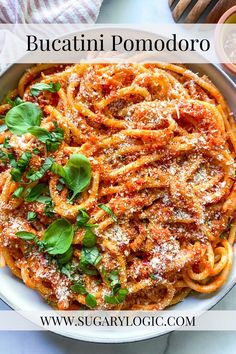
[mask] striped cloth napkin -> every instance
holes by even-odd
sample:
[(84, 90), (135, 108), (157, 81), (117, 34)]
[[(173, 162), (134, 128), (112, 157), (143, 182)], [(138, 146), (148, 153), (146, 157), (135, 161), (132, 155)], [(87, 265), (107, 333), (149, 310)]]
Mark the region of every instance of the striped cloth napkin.
[(94, 23), (96, 20), (103, 0), (0, 0), (0, 23), (72, 23)]

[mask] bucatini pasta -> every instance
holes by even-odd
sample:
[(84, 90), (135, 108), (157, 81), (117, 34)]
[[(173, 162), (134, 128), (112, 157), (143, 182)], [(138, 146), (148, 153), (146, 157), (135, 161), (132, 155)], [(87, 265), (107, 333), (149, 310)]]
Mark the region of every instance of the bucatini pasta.
[(226, 281), (232, 266), (236, 226), (235, 217), (236, 202), (235, 173), (235, 155), (236, 143), (234, 118), (221, 94), (206, 76), (201, 77), (181, 65), (165, 64), (82, 64), (73, 65), (37, 65), (28, 70), (19, 81), (18, 88), (10, 93), (0, 107), (1, 120), (0, 130), (1, 158), (0, 187), (1, 220), (0, 259), (1, 265), (7, 264), (13, 274), (22, 279), (26, 285), (36, 290), (57, 309), (80, 309), (85, 307), (96, 309), (133, 309), (154, 310), (163, 309), (182, 300), (193, 290), (202, 293), (213, 293)]

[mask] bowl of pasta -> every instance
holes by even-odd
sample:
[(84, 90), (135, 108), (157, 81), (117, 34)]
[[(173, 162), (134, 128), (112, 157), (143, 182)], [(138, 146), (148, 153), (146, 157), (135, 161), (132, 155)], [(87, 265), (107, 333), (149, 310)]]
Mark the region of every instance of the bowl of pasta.
[[(71, 65), (13, 65), (1, 76), (0, 137), (0, 178), (1, 230), (0, 245), (1, 265), (5, 266), (0, 270), (1, 298), (16, 310), (47, 310), (51, 306), (57, 310), (116, 310), (155, 311), (167, 309), (200, 311), (209, 309), (221, 299), (235, 283), (236, 269), (233, 263), (234, 255), (236, 194), (235, 183), (235, 161), (236, 141), (234, 116), (232, 112), (236, 110), (234, 85), (221, 69), (210, 64), (185, 66), (159, 63), (91, 64), (84, 63)], [(61, 333), (82, 340), (102, 342), (126, 342), (150, 338), (162, 334), (156, 330), (140, 330), (132, 328), (128, 331), (101, 331), (90, 333), (83, 328), (75, 334)]]

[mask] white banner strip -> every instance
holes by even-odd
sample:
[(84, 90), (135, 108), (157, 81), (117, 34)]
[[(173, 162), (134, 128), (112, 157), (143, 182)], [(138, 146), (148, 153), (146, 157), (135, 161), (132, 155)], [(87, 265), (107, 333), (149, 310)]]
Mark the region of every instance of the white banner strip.
[(145, 330), (163, 332), (170, 330), (177, 330), (184, 331), (189, 330), (200, 331), (204, 330), (211, 331), (227, 330), (225, 331), (236, 331), (236, 311), (210, 311), (198, 313), (182, 311), (157, 311), (147, 312), (143, 311), (139, 312), (133, 311), (18, 311), (0, 311), (0, 331), (24, 331), (47, 330), (59, 332), (76, 333), (85, 331), (91, 329), (98, 331), (122, 331), (136, 328), (135, 331), (141, 331)]
[(0, 61), (1, 65), (12, 63), (49, 63), (78, 63), (82, 61), (96, 62), (113, 61), (141, 62), (154, 61), (185, 63), (203, 63), (207, 62), (216, 63), (236, 63), (236, 24), (217, 25), (209, 24), (201, 24), (145, 25), (136, 27), (129, 25), (107, 25), (45, 24), (18, 24), (12, 25), (0, 24)]

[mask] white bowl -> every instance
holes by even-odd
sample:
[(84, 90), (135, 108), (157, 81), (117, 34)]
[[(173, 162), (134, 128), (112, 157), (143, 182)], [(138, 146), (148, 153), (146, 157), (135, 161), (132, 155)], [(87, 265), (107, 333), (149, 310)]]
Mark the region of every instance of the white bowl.
[[(25, 286), (20, 280), (13, 276), (7, 267), (0, 270), (0, 297), (11, 307), (16, 310), (25, 310), (29, 311), (38, 310), (49, 310), (50, 308), (37, 292)], [(163, 329), (157, 328), (149, 328), (145, 329), (139, 328), (119, 329), (118, 332), (115, 328), (107, 330), (106, 329), (90, 330), (79, 326), (76, 333), (64, 332), (55, 330), (56, 333), (79, 340), (104, 343), (117, 343), (137, 341), (152, 338), (167, 333)], [(189, 296), (182, 302), (171, 308), (180, 311), (188, 311), (193, 310), (197, 313), (210, 309), (224, 297), (236, 283), (236, 251), (235, 253), (235, 259), (233, 267), (229, 277), (224, 285), (217, 291), (212, 294), (202, 294), (196, 293)], [(235, 97), (236, 91), (236, 87), (232, 80), (218, 67), (210, 64), (191, 64), (189, 66), (192, 70), (201, 74), (206, 74), (225, 96), (232, 111), (236, 114), (236, 102)], [(1, 76), (0, 81), (1, 88), (0, 99), (11, 89), (15, 87), (18, 80), (26, 68), (28, 68), (30, 64), (16, 64), (12, 66)]]

